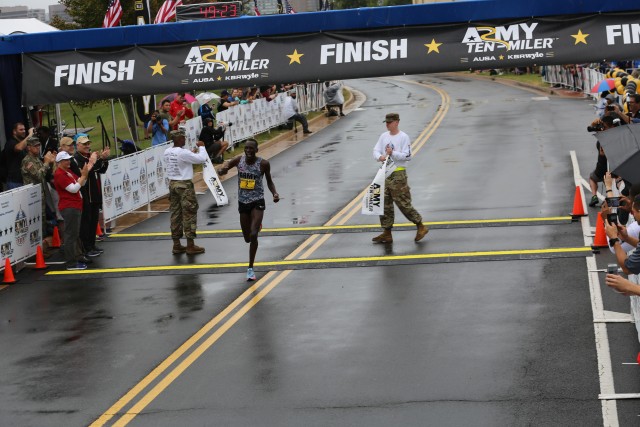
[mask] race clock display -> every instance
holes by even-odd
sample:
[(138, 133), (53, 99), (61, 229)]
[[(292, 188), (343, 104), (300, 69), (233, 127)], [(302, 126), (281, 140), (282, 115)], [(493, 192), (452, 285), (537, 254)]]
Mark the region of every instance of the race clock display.
[(222, 2), (201, 4), (185, 5), (176, 6), (176, 21), (186, 21), (205, 20), (225, 18), (232, 18), (242, 16), (242, 1), (229, 1), (227, 2)]

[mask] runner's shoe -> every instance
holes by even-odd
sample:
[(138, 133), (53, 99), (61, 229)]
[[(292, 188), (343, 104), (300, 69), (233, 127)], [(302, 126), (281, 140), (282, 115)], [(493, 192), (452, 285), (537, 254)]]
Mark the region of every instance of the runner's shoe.
[(255, 272), (254, 274), (253, 268), (248, 268), (246, 278), (247, 276), (247, 281), (255, 281), (256, 279)]
[(599, 201), (597, 195), (593, 195), (589, 204), (590, 207), (596, 207)]

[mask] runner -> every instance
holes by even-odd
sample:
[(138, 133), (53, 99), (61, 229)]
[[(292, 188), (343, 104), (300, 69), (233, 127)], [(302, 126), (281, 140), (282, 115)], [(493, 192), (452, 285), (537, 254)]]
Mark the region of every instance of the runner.
[(227, 161), (219, 171), (220, 176), (225, 175), (231, 167), (238, 167), (238, 195), (240, 222), (245, 242), (250, 243), (249, 258), (249, 264), (246, 277), (248, 281), (255, 281), (256, 277), (253, 268), (255, 257), (258, 247), (258, 234), (261, 228), (265, 207), (263, 180), (263, 176), (267, 177), (267, 185), (273, 196), (274, 203), (278, 203), (280, 199), (270, 173), (270, 164), (267, 160), (256, 156), (258, 145), (254, 139), (250, 139), (245, 142), (244, 154)]

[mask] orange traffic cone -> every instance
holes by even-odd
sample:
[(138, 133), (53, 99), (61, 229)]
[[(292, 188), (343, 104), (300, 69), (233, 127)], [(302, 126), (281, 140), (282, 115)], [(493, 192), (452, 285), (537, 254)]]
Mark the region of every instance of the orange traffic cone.
[(41, 246), (39, 245), (37, 246), (36, 255), (36, 262), (34, 268), (34, 269), (39, 270), (48, 268), (48, 267), (45, 262)]
[(5, 261), (4, 278), (2, 283), (5, 284), (12, 284), (17, 282), (17, 281), (14, 276), (12, 269), (11, 263), (9, 258), (8, 257)]
[(596, 226), (596, 230), (594, 240), (592, 245), (592, 249), (604, 248), (608, 247), (608, 243), (605, 232), (604, 221), (600, 212), (598, 212), (597, 215)]
[(53, 248), (60, 248), (61, 246), (61, 242), (59, 234), (58, 226), (54, 226), (52, 239), (50, 247)]
[(576, 186), (574, 201), (573, 210), (571, 214), (572, 216), (572, 220), (576, 220), (582, 216), (586, 216), (582, 199), (580, 188), (579, 186)]
[(102, 236), (103, 234), (100, 224), (100, 222), (98, 222), (97, 225), (96, 232), (96, 236)]

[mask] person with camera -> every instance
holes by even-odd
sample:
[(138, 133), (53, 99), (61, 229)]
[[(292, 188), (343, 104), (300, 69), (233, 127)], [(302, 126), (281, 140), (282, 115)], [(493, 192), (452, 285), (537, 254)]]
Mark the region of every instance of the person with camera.
[(288, 119), (287, 120), (291, 122), (295, 121), (300, 122), (303, 128), (303, 134), (309, 134), (313, 132), (309, 128), (308, 122), (305, 116), (299, 112), (299, 107), (297, 101), (297, 93), (295, 89), (292, 90), (290, 90), (288, 95), (284, 100), (282, 116)]
[[(610, 247), (614, 248), (617, 263), (626, 274), (640, 274), (640, 248), (639, 239), (630, 234), (626, 226), (617, 223), (617, 212), (612, 211), (605, 220), (605, 231), (608, 238)], [(631, 212), (636, 222), (640, 221), (640, 195), (636, 195), (631, 204)], [(623, 241), (637, 248), (628, 257), (622, 245)], [(609, 206), (611, 209), (613, 206)]]
[(159, 111), (155, 110), (152, 114), (147, 128), (148, 132), (152, 134), (152, 147), (166, 142), (169, 131), (169, 121), (161, 116)]
[[(173, 242), (172, 254), (186, 253), (192, 255), (204, 253), (205, 249), (196, 245), (194, 241), (196, 237), (198, 203), (193, 182), (193, 165), (206, 163), (207, 155), (202, 141), (197, 142), (197, 148), (192, 151), (185, 148), (186, 137), (184, 130), (174, 130), (169, 133), (174, 145), (166, 149), (164, 153), (164, 157), (169, 185), (170, 217), (170, 225)], [(182, 246), (180, 239), (186, 235), (187, 246)]]
[[(606, 155), (599, 141), (596, 142), (596, 147), (598, 151), (598, 156), (596, 166), (589, 176), (589, 181), (590, 189), (592, 193), (592, 197), (589, 203), (589, 207), (596, 207), (599, 201), (597, 194), (598, 192), (598, 184), (603, 182), (605, 174), (608, 168), (608, 163)], [(611, 115), (606, 115), (601, 119), (596, 119), (591, 125), (587, 127), (587, 132), (599, 132), (607, 130), (614, 127), (613, 118)]]
[(268, 188), (272, 194), (274, 203), (278, 203), (280, 199), (270, 173), (270, 163), (265, 159), (256, 156), (258, 149), (258, 142), (253, 139), (248, 139), (245, 143), (244, 154), (227, 161), (219, 171), (220, 176), (226, 175), (230, 168), (237, 167), (238, 175), (238, 209), (240, 216), (240, 223), (245, 242), (250, 244), (249, 253), (249, 264), (246, 276), (247, 281), (255, 281), (256, 277), (253, 268), (258, 246), (258, 234), (261, 229), (263, 216), (266, 207), (264, 196), (263, 176), (266, 178)]
[(204, 119), (204, 126), (198, 139), (204, 142), (206, 150), (212, 162), (218, 164), (224, 162), (223, 154), (229, 146), (229, 143), (223, 139), (226, 131), (226, 126), (222, 124), (216, 128), (214, 126), (214, 120), (210, 118)]

